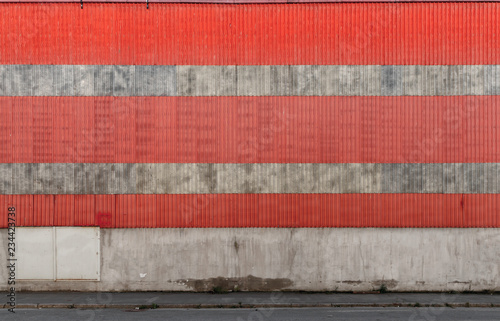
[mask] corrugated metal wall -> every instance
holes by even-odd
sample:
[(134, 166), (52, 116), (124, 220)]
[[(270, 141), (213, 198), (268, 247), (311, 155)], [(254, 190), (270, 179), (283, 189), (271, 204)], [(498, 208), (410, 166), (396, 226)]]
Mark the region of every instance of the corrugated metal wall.
[(499, 227), (500, 159), (499, 101), (500, 89), (500, 3), (368, 3), (227, 5), (207, 4), (152, 4), (148, 10), (144, 4), (84, 4), (84, 9), (71, 3), (23, 4), (1, 3), (0, 16), (0, 204), (16, 204), (21, 226), (184, 227)]
[(500, 110), (500, 96), (452, 96), (346, 97), (325, 96), (317, 97), (91, 97), (0, 97), (3, 119), (12, 119), (0, 128), (2, 143), (1, 163), (496, 163), (500, 158)]
[[(406, 194), (181, 194), (141, 195), (42, 195), (0, 196), (0, 205), (16, 204), (18, 210), (19, 226), (100, 226), (105, 228), (172, 227), (416, 227), (480, 227), (484, 228), (499, 227), (498, 209), (500, 205), (499, 194), (424, 194), (404, 193)], [(7, 221), (6, 214), (1, 214), (0, 219)]]
[(334, 64), (357, 65), (441, 65), (498, 64), (500, 49), (498, 18), (500, 9), (497, 3), (379, 3), (228, 5), (202, 4), (155, 4), (148, 9), (142, 4), (85, 4), (83, 11), (77, 4), (43, 4), (2, 4), (0, 63), (7, 64), (161, 65), (327, 65)]

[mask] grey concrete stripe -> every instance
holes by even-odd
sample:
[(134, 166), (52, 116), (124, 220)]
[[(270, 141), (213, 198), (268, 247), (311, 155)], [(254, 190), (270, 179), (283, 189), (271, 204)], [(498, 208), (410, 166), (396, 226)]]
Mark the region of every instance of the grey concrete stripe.
[(500, 193), (500, 165), (496, 163), (419, 164), (181, 164), (157, 164), (141, 163), (137, 164), (47, 163), (34, 164), (2, 163), (0, 167), (0, 194), (192, 194), (215, 193)]
[(0, 96), (405, 96), (500, 95), (500, 65), (456, 65), (452, 66), (388, 65), (305, 65), (283, 66), (153, 66), (69, 65), (0, 65)]

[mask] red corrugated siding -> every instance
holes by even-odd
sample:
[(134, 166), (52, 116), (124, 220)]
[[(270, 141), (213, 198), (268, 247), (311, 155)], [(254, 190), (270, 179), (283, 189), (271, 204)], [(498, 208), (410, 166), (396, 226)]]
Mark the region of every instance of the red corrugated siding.
[[(75, 197), (75, 226), (90, 226), (97, 225), (95, 219), (95, 214), (96, 212), (95, 207), (95, 203), (97, 196), (92, 197), (87, 195), (67, 195), (63, 196), (68, 198)], [(46, 217), (52, 214), (50, 213), (45, 213)]]
[[(0, 126), (0, 138), (4, 143), (0, 149), (0, 162), (99, 163), (146, 163), (159, 162), (184, 163), (406, 163), (500, 162), (500, 111), (500, 96), (419, 97), (407, 96), (403, 97), (123, 97), (0, 97), (1, 114), (16, 119), (15, 123), (4, 121)], [(33, 128), (23, 132), (18, 128)]]
[[(8, 103), (4, 103), (4, 99), (0, 98), (0, 114), (2, 118), (0, 122), (0, 152), (1, 162), (8, 163), (13, 162), (13, 142), (12, 138), (13, 128), (13, 108), (12, 104)], [(25, 109), (31, 109), (31, 107), (25, 107)], [(32, 122), (29, 122), (30, 126), (32, 125)], [(17, 149), (17, 143), (16, 146)]]
[[(85, 5), (89, 3), (141, 3), (146, 4), (147, 2), (152, 3), (209, 3), (216, 4), (220, 3), (229, 4), (277, 4), (286, 3), (290, 4), (297, 3), (362, 3), (366, 2), (373, 3), (400, 3), (423, 2), (435, 2), (435, 0), (421, 0), (417, 1), (413, 0), (338, 0), (198, 0), (194, 1), (188, 0), (140, 0), (96, 0), (88, 1), (82, 1)], [(9, 3), (73, 3), (80, 4), (81, 0), (0, 0), (0, 3), (4, 2)], [(484, 2), (484, 0), (469, 0), (465, 1), (449, 0), (441, 0), (440, 2), (446, 3), (447, 2)], [(500, 0), (491, 0), (487, 2), (497, 2)]]
[(38, 226), (54, 226), (55, 200), (54, 202), (55, 196), (53, 195), (33, 195), (33, 222), (29, 225)]
[(153, 64), (180, 65), (187, 64), (210, 65), (245, 64), (250, 65), (291, 64), (500, 64), (500, 6), (495, 3), (409, 3), (405, 4), (379, 3), (237, 5), (189, 4), (154, 4), (147, 10), (145, 4), (86, 4), (82, 11), (78, 5), (66, 3), (40, 4), (0, 4), (0, 64)]
[(103, 227), (107, 227), (116, 226), (116, 203), (114, 195), (96, 195), (95, 201), (96, 203), (96, 225)]
[(54, 208), (54, 226), (75, 226), (75, 197), (69, 197), (66, 195), (55, 195), (54, 200), (55, 203)]
[[(152, 227), (293, 227), (482, 227), (486, 228), (499, 227), (500, 195), (496, 194), (203, 194), (169, 195), (66, 195), (56, 196), (56, 201), (52, 195), (26, 195), (14, 196), (0, 195), (0, 205), (16, 204), (18, 226), (51, 226), (55, 225), (116, 227), (123, 228)], [(7, 219), (0, 221), (0, 227), (7, 227)], [(58, 218), (59, 213), (64, 213), (64, 219)]]

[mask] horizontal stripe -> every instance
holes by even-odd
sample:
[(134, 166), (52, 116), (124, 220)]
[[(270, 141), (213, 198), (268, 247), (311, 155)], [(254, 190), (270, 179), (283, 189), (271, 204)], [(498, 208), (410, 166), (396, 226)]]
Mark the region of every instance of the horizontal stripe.
[(0, 194), (159, 194), (252, 193), (453, 193), (500, 193), (500, 164), (494, 163), (472, 164), (146, 164), (0, 164)]
[[(500, 227), (500, 194), (161, 194), (159, 195), (16, 195), (12, 196), (0, 195), (0, 207), (5, 209), (12, 204), (16, 207), (16, 226), (93, 226), (126, 228), (149, 227), (201, 227), (377, 227)], [(7, 211), (0, 212), (0, 227), (7, 227)]]
[(403, 95), (418, 96), (489, 95), (500, 94), (500, 65), (454, 66), (382, 66), (378, 65), (356, 66), (216, 66), (121, 66), (63, 65), (1, 65), (0, 70), (0, 96), (399, 96)]
[(500, 96), (405, 97), (112, 97), (0, 97), (0, 163), (496, 163), (500, 162), (500, 109)]
[[(141, 3), (145, 4), (162, 3), (176, 3), (215, 4), (261, 4), (302, 3), (362, 3), (366, 2), (373, 3), (397, 3), (430, 2), (435, 2), (435, 0), (358, 0), (195, 0), (144, 0), (140, 1), (136, 0), (92, 0), (91, 3)], [(75, 3), (80, 4), (82, 0), (0, 0), (0, 3)], [(454, 0), (441, 0), (440, 2), (446, 3), (447, 2), (461, 2)], [(472, 3), (477, 2), (484, 2), (484, 0), (468, 0), (466, 1)], [(491, 0), (487, 2), (499, 2), (499, 0)], [(83, 1), (86, 5), (89, 2)]]
[(500, 64), (500, 3), (374, 3), (237, 5), (197, 4), (154, 4), (147, 11), (144, 4), (108, 4), (86, 3), (84, 10), (72, 3), (26, 4), (5, 3), (0, 5), (0, 64), (155, 65), (416, 65), (469, 65)]

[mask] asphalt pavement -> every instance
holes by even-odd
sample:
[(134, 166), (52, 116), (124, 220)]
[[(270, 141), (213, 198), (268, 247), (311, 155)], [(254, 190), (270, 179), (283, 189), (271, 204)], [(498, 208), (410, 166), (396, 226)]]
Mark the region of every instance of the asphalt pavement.
[(500, 308), (452, 308), (448, 307), (412, 308), (405, 307), (369, 308), (343, 307), (345, 308), (280, 308), (234, 309), (162, 309), (140, 310), (103, 309), (93, 310), (65, 309), (20, 309), (15, 314), (0, 310), (0, 320), (44, 321), (81, 320), (91, 321), (98, 320), (117, 320), (121, 321), (140, 320), (146, 321), (159, 320), (168, 320), (243, 321), (271, 320), (280, 321), (309, 320), (313, 321), (322, 320), (345, 320), (354, 321), (377, 320), (392, 321), (390, 320), (429, 321), (437, 320), (445, 321), (478, 320), (500, 320)]

